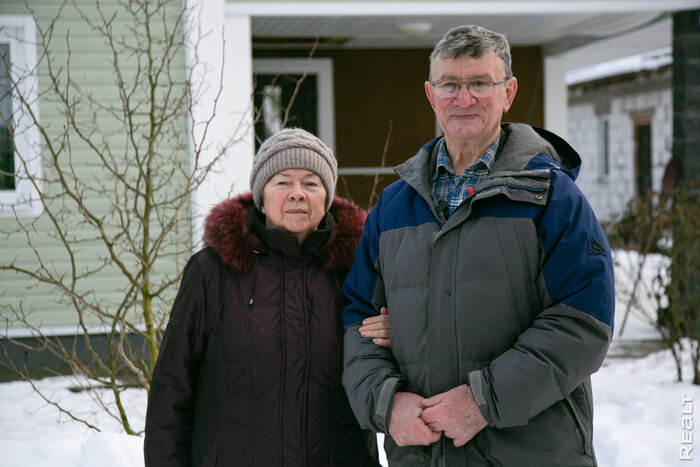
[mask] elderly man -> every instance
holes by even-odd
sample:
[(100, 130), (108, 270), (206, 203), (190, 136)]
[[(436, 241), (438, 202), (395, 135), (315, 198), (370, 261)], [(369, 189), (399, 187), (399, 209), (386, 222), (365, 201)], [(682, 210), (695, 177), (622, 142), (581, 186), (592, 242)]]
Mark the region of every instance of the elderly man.
[[(600, 367), (611, 339), (614, 309), (613, 267), (608, 242), (590, 207), (574, 182), (580, 166), (580, 158), (566, 142), (549, 132), (522, 124), (500, 123), (515, 98), (518, 80), (512, 75), (509, 45), (505, 37), (477, 26), (462, 26), (448, 31), (431, 54), (430, 78), (424, 88), (444, 135), (425, 144), (416, 155), (395, 169), (401, 179), (384, 190), (367, 220), (353, 266), (343, 288), (349, 302), (343, 313), (345, 330), (343, 383), (361, 426), (386, 433), (385, 448), (392, 466), (429, 465), (579, 466), (596, 464), (592, 442), (592, 407), (590, 375)], [(387, 307), (391, 329), (391, 350), (377, 346), (357, 333), (357, 327)]]

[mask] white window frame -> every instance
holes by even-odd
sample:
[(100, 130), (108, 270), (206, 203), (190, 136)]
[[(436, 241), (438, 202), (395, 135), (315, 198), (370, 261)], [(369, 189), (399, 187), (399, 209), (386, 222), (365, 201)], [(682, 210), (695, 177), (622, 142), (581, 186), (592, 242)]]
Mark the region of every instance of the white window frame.
[(317, 109), (318, 117), (318, 137), (335, 152), (334, 90), (333, 81), (333, 64), (331, 58), (260, 58), (253, 60), (253, 74), (300, 74), (315, 75), (317, 79), (318, 105)]
[[(39, 198), (40, 183), (42, 174), (42, 164), (40, 146), (39, 131), (28, 111), (21, 103), (20, 95), (24, 96), (24, 102), (28, 102), (32, 113), (38, 118), (38, 93), (36, 41), (35, 23), (30, 15), (0, 15), (0, 42), (9, 44), (11, 64), (9, 70), (12, 82), (17, 84), (17, 88), (13, 90), (12, 100), (13, 136), (15, 147), (15, 190), (0, 190), (0, 217), (37, 217), (44, 211)], [(27, 177), (28, 172), (39, 184), (39, 191)]]

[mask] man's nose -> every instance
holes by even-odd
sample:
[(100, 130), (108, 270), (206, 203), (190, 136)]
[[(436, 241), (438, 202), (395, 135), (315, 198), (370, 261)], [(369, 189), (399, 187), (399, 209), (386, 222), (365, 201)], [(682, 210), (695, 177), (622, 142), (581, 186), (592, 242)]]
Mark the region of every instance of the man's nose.
[(455, 103), (460, 106), (468, 106), (473, 104), (476, 100), (470, 92), (465, 82), (459, 85), (460, 87), (457, 95), (455, 98)]

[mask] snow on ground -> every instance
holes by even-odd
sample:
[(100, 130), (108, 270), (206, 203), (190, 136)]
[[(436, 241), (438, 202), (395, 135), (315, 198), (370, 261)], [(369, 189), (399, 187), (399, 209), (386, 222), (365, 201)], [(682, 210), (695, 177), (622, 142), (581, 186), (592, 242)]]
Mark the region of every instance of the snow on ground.
[[(119, 423), (100, 409), (86, 393), (76, 393), (69, 390), (73, 383), (70, 378), (52, 377), (35, 381), (36, 387), (50, 400), (57, 401), (76, 417), (100, 427), (102, 431), (97, 433), (48, 404), (34, 391), (29, 383), (21, 381), (0, 384), (0, 454), (0, 467), (120, 467), (143, 466), (142, 452), (143, 442), (141, 437), (124, 435)], [(138, 429), (142, 429), (145, 415), (146, 391), (133, 389), (125, 392), (125, 403)]]
[[(670, 351), (656, 351), (658, 335), (648, 324), (648, 316), (653, 317), (653, 295), (643, 291), (652, 289), (653, 279), (665, 265), (663, 257), (651, 256), (645, 261), (642, 274), (645, 284), (637, 307), (630, 312), (622, 336), (620, 331), (626, 308), (624, 298), (630, 289), (640, 258), (633, 253), (616, 252), (617, 314), (613, 346), (600, 371), (593, 375), (594, 405), (594, 444), (600, 467), (700, 465), (700, 429), (693, 431), (691, 424), (700, 424), (700, 386), (693, 386), (689, 381), (692, 376), (689, 354), (684, 354), (684, 382), (676, 382), (676, 370)], [(142, 437), (123, 435), (117, 422), (98, 409), (87, 394), (70, 392), (71, 381), (66, 378), (47, 378), (34, 382), (51, 399), (57, 399), (77, 416), (101, 427), (103, 432), (96, 433), (62, 413), (41, 399), (26, 382), (0, 383), (0, 467), (142, 467)], [(146, 402), (145, 392), (138, 390), (128, 390), (125, 396), (129, 412), (137, 429), (142, 429)], [(681, 459), (682, 454), (693, 457), (693, 461)]]

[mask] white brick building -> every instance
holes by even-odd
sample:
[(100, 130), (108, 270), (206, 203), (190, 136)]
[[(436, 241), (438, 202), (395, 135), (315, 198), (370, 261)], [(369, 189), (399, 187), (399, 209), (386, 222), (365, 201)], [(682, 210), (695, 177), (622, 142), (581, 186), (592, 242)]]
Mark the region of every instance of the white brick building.
[(599, 220), (604, 222), (613, 220), (621, 214), (630, 200), (648, 190), (659, 192), (664, 172), (672, 153), (672, 131), (673, 125), (670, 50), (663, 50), (627, 59), (622, 62), (610, 63), (597, 71), (593, 70), (569, 76), (568, 140), (581, 155), (583, 162), (578, 184), (589, 200)]

